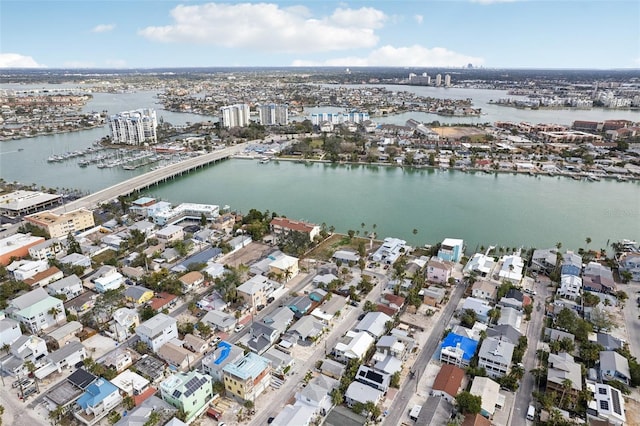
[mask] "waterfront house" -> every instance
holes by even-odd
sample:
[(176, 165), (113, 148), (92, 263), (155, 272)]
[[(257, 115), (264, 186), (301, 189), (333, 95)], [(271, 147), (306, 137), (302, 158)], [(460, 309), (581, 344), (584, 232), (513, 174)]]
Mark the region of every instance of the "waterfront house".
[(320, 226), (300, 221), (296, 221), (283, 217), (276, 217), (271, 220), (270, 225), (271, 233), (277, 236), (282, 236), (294, 232), (301, 232), (308, 236), (310, 241), (314, 241), (315, 237), (320, 234)]
[(51, 296), (42, 288), (38, 288), (29, 292), (10, 301), (5, 313), (10, 317), (22, 323), (27, 329), (36, 334), (61, 322), (66, 322), (66, 316), (62, 300)]
[(107, 380), (103, 378), (98, 378), (86, 388), (85, 392), (76, 402), (77, 409), (73, 412), (76, 419), (89, 426), (96, 424), (109, 413), (113, 409), (122, 402), (122, 397), (117, 387)]
[(52, 296), (61, 295), (59, 296), (64, 296), (66, 300), (72, 299), (78, 296), (83, 293), (83, 288), (82, 281), (74, 274), (56, 281), (52, 283), (47, 286), (47, 292)]
[(478, 356), (479, 357), (478, 366), (485, 368), (486, 371), (489, 377), (496, 378), (502, 377), (508, 374), (511, 366), (511, 362), (515, 345), (509, 342), (498, 340), (494, 338), (488, 337), (483, 342), (480, 348)]
[(267, 389), (271, 382), (271, 364), (269, 360), (254, 353), (250, 352), (237, 361), (229, 363), (223, 368), (223, 374), (225, 390), (238, 399), (245, 401), (255, 401), (260, 394)]
[(465, 276), (469, 276), (473, 274), (480, 277), (485, 277), (490, 276), (495, 266), (495, 262), (493, 258), (484, 254), (480, 253), (475, 253), (472, 257), (463, 268), (463, 273)]
[(241, 348), (235, 345), (225, 341), (220, 341), (214, 350), (205, 355), (205, 356), (202, 360), (202, 366), (203, 372), (211, 376), (215, 381), (224, 382), (223, 369), (227, 364), (236, 362), (244, 356), (244, 350)]
[(616, 287), (611, 269), (608, 267), (596, 262), (591, 262), (585, 266), (583, 274), (583, 286), (584, 290), (605, 293), (613, 293), (616, 291)]
[(464, 254), (464, 243), (462, 239), (445, 238), (442, 243), (439, 250), (437, 256), (441, 260), (455, 263), (459, 262), (461, 258)]
[(448, 261), (443, 261), (436, 258), (432, 258), (428, 261), (426, 270), (427, 276), (427, 280), (434, 283), (440, 284), (444, 284), (448, 283), (449, 278), (451, 278), (453, 269), (453, 264)]
[(192, 372), (178, 373), (173, 375), (163, 381), (160, 387), (161, 395), (163, 400), (178, 409), (186, 413), (185, 423), (189, 424), (206, 410), (213, 398), (212, 378), (208, 375), (202, 374), (197, 371), (190, 371)]
[(457, 394), (458, 394), (461, 389), (465, 374), (464, 370), (456, 366), (449, 364), (444, 364), (440, 369), (434, 380), (431, 392), (431, 396), (440, 397), (446, 399), (448, 402), (453, 403)]
[(162, 313), (159, 313), (136, 327), (135, 331), (142, 341), (147, 344), (150, 349), (154, 352), (158, 351), (162, 345), (174, 338), (178, 339), (177, 320), (169, 316)]
[(558, 250), (555, 248), (551, 248), (549, 249), (538, 249), (533, 252), (532, 256), (530, 269), (536, 272), (540, 272), (548, 275), (550, 273), (555, 269), (558, 261)]
[(619, 269), (621, 273), (626, 272), (630, 273), (630, 280), (633, 281), (640, 282), (640, 253), (636, 252), (630, 252), (628, 253), (624, 253), (620, 256), (619, 263)]
[(394, 263), (406, 249), (406, 242), (407, 241), (389, 237), (384, 239), (383, 243), (370, 258), (376, 262), (381, 262), (390, 265)]
[[(579, 392), (582, 390), (582, 368), (581, 364), (575, 362), (573, 356), (565, 352), (561, 352), (557, 354), (549, 354), (547, 374), (547, 384), (546, 388), (547, 392), (555, 391), (558, 394), (566, 394), (566, 396), (575, 402)], [(565, 383), (571, 382), (570, 388), (565, 389)]]
[(473, 395), (481, 397), (481, 409), (480, 414), (488, 419), (492, 419), (496, 409), (497, 408), (501, 409), (504, 405), (505, 401), (505, 396), (499, 393), (500, 385), (488, 377), (475, 376), (473, 380), (471, 388), (469, 392)]
[(499, 263), (501, 266), (498, 275), (500, 281), (508, 281), (516, 285), (519, 284), (523, 277), (523, 272), (524, 264), (523, 260), (520, 256), (516, 255), (505, 255), (500, 258)]
[(574, 276), (579, 277), (582, 270), (582, 257), (568, 250), (562, 257), (561, 272), (562, 275), (570, 275)]
[(631, 377), (628, 360), (617, 352), (613, 351), (600, 351), (599, 366), (601, 379), (605, 381), (616, 380), (620, 381), (628, 385)]

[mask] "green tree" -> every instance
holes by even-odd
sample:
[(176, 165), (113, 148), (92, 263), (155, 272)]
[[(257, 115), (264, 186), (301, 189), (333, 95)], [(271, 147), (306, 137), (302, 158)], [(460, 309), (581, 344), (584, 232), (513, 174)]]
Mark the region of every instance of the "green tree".
[(67, 236), (67, 254), (78, 253), (78, 254), (82, 254), (81, 246), (80, 245), (75, 238), (71, 232), (69, 232)]
[(394, 388), (399, 388), (400, 382), (400, 372), (398, 371), (391, 376), (390, 382), (390, 386)]
[(459, 411), (465, 414), (475, 414), (480, 413), (481, 409), (482, 400), (480, 396), (472, 395), (469, 391), (464, 391), (457, 394), (455, 398)]

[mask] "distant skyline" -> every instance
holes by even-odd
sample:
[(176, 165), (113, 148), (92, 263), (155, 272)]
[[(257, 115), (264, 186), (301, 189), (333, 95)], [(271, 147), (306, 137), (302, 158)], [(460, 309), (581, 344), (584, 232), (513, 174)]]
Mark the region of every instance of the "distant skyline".
[(0, 68), (132, 68), (324, 66), (447, 67), (528, 68), (610, 69), (621, 68), (640, 68), (640, 2), (636, 0), (471, 0), (353, 1), (349, 2), (293, 0), (267, 2), (139, 0), (83, 1), (3, 0), (0, 6)]

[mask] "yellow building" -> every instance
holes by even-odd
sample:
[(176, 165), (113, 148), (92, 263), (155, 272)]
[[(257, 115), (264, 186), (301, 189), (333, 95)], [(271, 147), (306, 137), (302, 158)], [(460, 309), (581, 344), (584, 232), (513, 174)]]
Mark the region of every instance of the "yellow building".
[(141, 305), (153, 298), (155, 293), (151, 290), (141, 286), (133, 285), (127, 287), (124, 293), (125, 298), (130, 301), (137, 305)]
[(86, 209), (80, 209), (62, 214), (56, 214), (50, 211), (39, 212), (25, 217), (25, 220), (29, 223), (44, 230), (48, 234), (50, 238), (64, 238), (70, 233), (75, 233), (95, 226), (94, 218), (92, 212)]
[(271, 362), (267, 359), (260, 356), (254, 353), (250, 352), (248, 354), (236, 361), (228, 364), (223, 369), (223, 373), (224, 383), (226, 391), (239, 399), (253, 401), (271, 384)]

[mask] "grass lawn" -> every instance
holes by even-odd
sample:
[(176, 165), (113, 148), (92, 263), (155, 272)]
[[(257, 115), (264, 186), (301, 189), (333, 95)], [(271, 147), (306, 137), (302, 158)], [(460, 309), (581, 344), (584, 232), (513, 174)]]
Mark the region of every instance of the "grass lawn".
[(104, 262), (117, 256), (117, 253), (113, 250), (107, 250), (107, 251), (100, 253), (92, 258), (92, 261), (96, 263), (97, 264), (102, 265)]
[[(357, 252), (359, 243), (360, 241), (364, 242), (368, 253), (370, 253), (369, 247), (370, 239), (355, 237), (351, 239), (346, 234), (333, 234), (325, 240), (308, 254), (308, 257), (324, 261), (330, 261), (333, 254), (336, 250), (343, 249), (349, 249)], [(381, 244), (381, 241), (374, 240), (373, 250), (377, 249)]]

